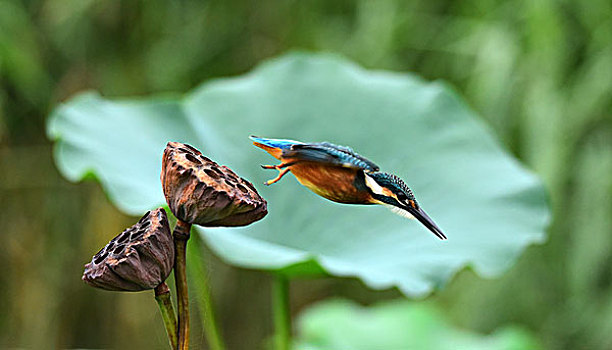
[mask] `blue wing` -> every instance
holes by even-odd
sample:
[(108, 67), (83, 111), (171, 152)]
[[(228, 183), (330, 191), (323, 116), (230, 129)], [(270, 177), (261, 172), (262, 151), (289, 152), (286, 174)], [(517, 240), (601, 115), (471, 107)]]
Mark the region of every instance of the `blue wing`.
[(290, 147), (290, 149), (283, 151), (283, 156), (306, 161), (310, 161), (324, 163), (331, 165), (364, 170), (368, 172), (374, 172), (379, 170), (378, 166), (366, 158), (354, 152), (351, 148), (337, 145), (325, 142), (319, 143), (297, 144)]

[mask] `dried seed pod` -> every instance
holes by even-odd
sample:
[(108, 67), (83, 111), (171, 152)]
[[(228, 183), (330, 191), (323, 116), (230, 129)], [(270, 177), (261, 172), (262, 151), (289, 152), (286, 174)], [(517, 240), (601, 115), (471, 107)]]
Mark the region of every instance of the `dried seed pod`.
[(107, 290), (122, 291), (140, 291), (154, 288), (166, 280), (172, 269), (174, 262), (175, 250), (166, 212), (162, 207), (145, 214), (138, 222), (114, 238), (94, 256), (91, 262), (85, 265), (85, 269), (82, 279), (91, 286)]
[(161, 182), (167, 202), (173, 214), (183, 222), (205, 226), (243, 226), (262, 219), (267, 213), (267, 203), (257, 192), (251, 183), (237, 176), (232, 170), (225, 166), (221, 166), (203, 155), (196, 149), (186, 144), (175, 142), (169, 142), (164, 152), (162, 164)]

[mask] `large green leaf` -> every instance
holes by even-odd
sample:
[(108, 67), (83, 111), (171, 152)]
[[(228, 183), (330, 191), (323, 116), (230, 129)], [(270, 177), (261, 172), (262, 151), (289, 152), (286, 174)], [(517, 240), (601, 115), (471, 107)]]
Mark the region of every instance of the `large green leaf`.
[[(493, 276), (507, 269), (528, 244), (542, 241), (549, 214), (544, 192), (538, 180), (500, 147), (487, 127), (442, 83), (428, 83), (408, 74), (365, 70), (335, 55), (291, 54), (264, 64), (246, 76), (208, 82), (181, 100), (110, 101), (91, 93), (81, 95), (59, 107), (49, 120), (49, 134), (56, 142), (56, 161), (63, 174), (71, 180), (77, 180), (91, 174), (100, 180), (114, 203), (125, 212), (135, 215), (164, 202), (159, 181), (161, 154), (168, 140), (188, 142), (253, 182), (268, 201), (270, 214), (261, 222), (242, 229), (209, 229), (202, 232), (206, 242), (225, 261), (241, 267), (276, 270), (292, 275), (322, 273), (359, 278), (372, 288), (381, 289), (395, 286), (408, 295), (422, 295), (442, 284), (458, 269), (470, 265), (483, 276)], [(290, 176), (267, 188), (259, 184), (276, 174), (259, 168), (259, 164), (277, 162), (248, 141), (249, 134), (307, 141), (327, 141), (351, 146), (380, 165), (382, 170), (396, 173), (412, 187), (421, 205), (444, 230), (450, 240), (441, 242), (417, 222), (397, 216), (382, 207), (341, 205), (322, 199), (301, 186)]]
[(366, 308), (345, 300), (334, 300), (321, 303), (306, 310), (298, 319), (298, 335), (294, 350), (416, 350), (425, 349), (448, 350), (533, 350), (541, 348), (536, 340), (524, 330), (516, 327), (508, 327), (497, 331), (490, 335), (484, 335), (452, 327), (433, 306), (404, 301), (393, 301)]

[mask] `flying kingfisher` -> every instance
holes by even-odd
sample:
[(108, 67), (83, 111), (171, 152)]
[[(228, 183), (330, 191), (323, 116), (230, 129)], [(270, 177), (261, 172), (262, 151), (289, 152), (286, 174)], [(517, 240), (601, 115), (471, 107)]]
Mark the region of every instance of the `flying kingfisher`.
[(278, 182), (287, 172), (291, 171), (299, 182), (317, 194), (334, 202), (353, 204), (380, 204), (386, 206), (399, 215), (412, 219), (416, 218), (420, 222), (439, 238), (445, 240), (446, 236), (418, 204), (410, 188), (397, 176), (379, 171), (379, 167), (371, 161), (356, 153), (349, 147), (336, 145), (328, 142), (310, 143), (281, 139), (270, 139), (251, 136), (253, 143), (281, 161), (279, 165), (261, 165), (265, 169), (275, 169), (280, 172), (276, 178), (266, 181), (265, 186)]

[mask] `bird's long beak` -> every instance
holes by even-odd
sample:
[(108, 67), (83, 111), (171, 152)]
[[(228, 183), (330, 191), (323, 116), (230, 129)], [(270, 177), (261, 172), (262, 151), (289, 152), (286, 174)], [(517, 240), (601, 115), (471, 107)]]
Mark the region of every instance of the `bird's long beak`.
[(411, 214), (420, 222), (439, 238), (442, 240), (446, 240), (447, 238), (441, 230), (426, 213), (422, 208), (415, 208), (408, 206), (404, 208)]

